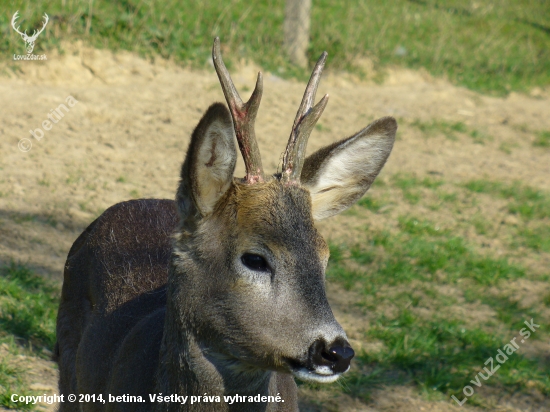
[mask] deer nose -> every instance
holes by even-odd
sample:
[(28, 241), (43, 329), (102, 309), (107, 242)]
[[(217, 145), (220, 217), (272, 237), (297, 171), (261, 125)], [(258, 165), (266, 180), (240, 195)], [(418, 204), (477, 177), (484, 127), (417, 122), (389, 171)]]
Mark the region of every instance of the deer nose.
[(349, 366), (351, 361), (355, 354), (353, 349), (349, 346), (333, 346), (327, 351), (332, 357), (335, 361), (333, 367), (332, 365), (332, 370), (337, 373), (341, 373), (346, 371)]
[(355, 354), (354, 351), (346, 340), (342, 339), (339, 339), (329, 345), (322, 341), (315, 342), (310, 349), (312, 363), (316, 366), (328, 366), (335, 373), (344, 373), (349, 367), (351, 361)]

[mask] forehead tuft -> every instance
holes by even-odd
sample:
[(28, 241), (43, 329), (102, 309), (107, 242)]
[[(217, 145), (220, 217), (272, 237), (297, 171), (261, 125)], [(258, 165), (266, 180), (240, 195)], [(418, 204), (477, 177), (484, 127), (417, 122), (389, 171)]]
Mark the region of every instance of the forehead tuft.
[(251, 185), (238, 185), (236, 189), (237, 219), (239, 227), (251, 230), (260, 230), (269, 232), (273, 235), (278, 232), (285, 236), (293, 233), (297, 234), (314, 230), (311, 208), (311, 199), (309, 193), (306, 189), (293, 185), (285, 185), (276, 180), (270, 182)]

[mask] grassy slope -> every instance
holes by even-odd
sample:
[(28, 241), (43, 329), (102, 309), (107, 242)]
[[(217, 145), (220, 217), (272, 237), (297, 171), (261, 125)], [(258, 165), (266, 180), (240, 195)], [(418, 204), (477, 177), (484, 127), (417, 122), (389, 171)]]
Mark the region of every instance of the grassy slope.
[(0, 405), (9, 408), (32, 408), (23, 404), (15, 405), (10, 398), (12, 393), (23, 395), (29, 394), (24, 377), (24, 373), (14, 359), (16, 355), (25, 354), (36, 356), (44, 356), (43, 350), (46, 349), (46, 353), (51, 353), (55, 342), (55, 322), (57, 314), (59, 287), (35, 275), (26, 266), (13, 264), (0, 268), (0, 343), (9, 355), (0, 358)]
[[(377, 67), (392, 65), (426, 69), (437, 76), (447, 76), (453, 82), (479, 91), (503, 94), (511, 90), (527, 91), (536, 86), (547, 86), (550, 82), (550, 8), (547, 3), (539, 0), (473, 1), (397, 0), (393, 2), (318, 0), (313, 5), (310, 56), (311, 62), (325, 49), (329, 52), (331, 69), (346, 69), (358, 72), (363, 70), (358, 63), (363, 55), (373, 59)], [(22, 40), (10, 27), (11, 15), (20, 9), (22, 29), (39, 28), (42, 12), (50, 14), (50, 23), (37, 42), (36, 53), (43, 53), (65, 40), (88, 39), (94, 46), (134, 50), (150, 56), (159, 55), (200, 66), (205, 65), (209, 55), (213, 36), (220, 35), (224, 47), (231, 49), (230, 59), (249, 58), (280, 75), (304, 77), (307, 73), (290, 65), (281, 51), (284, 0), (264, 0), (252, 3), (238, 0), (228, 2), (173, 0), (94, 2), (91, 14), (88, 2), (66, 0), (64, 8), (59, 1), (38, 0), (28, 1), (0, 0), (0, 50), (8, 55), (24, 52)], [(89, 20), (91, 29), (88, 37), (85, 32)]]
[[(463, 400), (462, 390), (483, 369), (485, 362), (514, 337), (520, 342), (520, 331), (530, 319), (540, 326), (499, 369), (490, 379), (481, 381), (483, 387), (496, 388), (508, 394), (537, 392), (550, 395), (549, 363), (547, 357), (526, 352), (520, 347), (533, 344), (534, 340), (547, 341), (549, 320), (546, 315), (550, 300), (548, 291), (526, 305), (513, 285), (520, 281), (535, 285), (548, 283), (550, 272), (536, 264), (542, 255), (550, 255), (550, 194), (521, 184), (482, 180), (453, 184), (437, 179), (398, 174), (378, 183), (376, 190), (362, 199), (349, 213), (361, 215), (375, 214), (377, 219), (397, 220), (396, 227), (379, 230), (365, 229), (365, 241), (356, 245), (332, 244), (328, 278), (357, 293), (358, 299), (355, 304), (369, 320), (370, 326), (363, 336), (364, 341), (379, 344), (380, 350), (359, 353), (359, 368), (342, 383), (335, 384), (332, 389), (317, 388), (328, 391), (343, 391), (367, 400), (373, 388), (380, 384), (391, 385), (413, 383), (431, 398), (448, 400), (451, 395)], [(439, 221), (446, 213), (458, 216), (466, 210), (475, 210), (483, 202), (492, 202), (497, 199), (504, 202), (504, 220), (502, 215), (491, 217), (482, 211), (479, 215), (464, 216), (453, 223), (446, 219), (438, 223), (419, 216), (383, 217), (392, 211), (392, 205), (404, 202), (431, 209)], [(484, 246), (496, 237), (504, 243), (505, 253), (497, 254), (485, 251)], [(468, 399), (468, 404), (491, 408), (483, 393), (474, 386), (475, 395)], [(506, 215), (517, 219), (517, 224), (505, 225)], [(475, 237), (467, 234), (470, 228), (475, 228)], [(442, 128), (439, 134), (445, 134), (447, 128)]]

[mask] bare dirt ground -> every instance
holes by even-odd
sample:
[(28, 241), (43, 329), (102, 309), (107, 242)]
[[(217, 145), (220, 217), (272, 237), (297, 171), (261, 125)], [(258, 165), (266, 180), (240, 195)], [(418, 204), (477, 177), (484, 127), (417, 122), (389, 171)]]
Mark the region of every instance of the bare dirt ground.
[[(130, 54), (93, 50), (77, 44), (68, 46), (65, 55), (49, 54), (47, 62), (21, 62), (21, 72), (14, 74), (6, 68), (0, 79), (0, 262), (22, 261), (42, 275), (60, 281), (66, 253), (78, 235), (95, 217), (112, 204), (137, 197), (174, 198), (179, 170), (192, 130), (207, 107), (215, 101), (224, 101), (214, 70), (194, 71), (163, 61), (152, 63)], [(361, 82), (351, 76), (328, 72), (321, 84), (319, 94), (329, 93), (331, 97), (318, 128), (310, 137), (309, 152), (356, 132), (375, 118), (390, 115), (397, 117), (400, 127), (394, 150), (382, 174), (382, 178), (400, 172), (413, 172), (420, 176), (436, 174), (451, 182), (479, 178), (506, 181), (520, 180), (534, 187), (550, 190), (550, 164), (547, 150), (532, 147), (533, 131), (550, 130), (550, 99), (547, 93), (538, 91), (535, 97), (513, 94), (504, 99), (483, 96), (417, 72), (395, 70), (390, 72), (383, 84)], [(264, 94), (256, 128), (265, 169), (276, 172), (305, 84), (264, 73)], [(426, 400), (407, 386), (375, 390), (368, 406), (345, 396), (334, 399), (320, 399), (325, 410), (360, 411), (447, 411), (477, 408), (453, 406), (447, 402)], [(409, 123), (415, 120), (427, 122), (435, 119), (463, 123), (494, 137), (481, 146), (470, 139), (427, 138)], [(329, 285), (329, 295), (337, 316), (354, 339), (360, 337), (357, 315), (345, 304), (348, 300), (337, 286)], [(30, 382), (38, 390), (54, 390), (56, 369), (52, 362), (28, 360)], [(318, 224), (326, 238), (343, 239), (353, 236), (358, 224), (356, 216), (341, 216)], [(69, 95), (79, 102), (38, 141), (28, 131), (40, 128), (50, 111), (66, 101)], [(233, 78), (243, 97), (248, 99), (258, 68), (244, 64), (233, 71)], [(502, 399), (494, 410), (510, 411), (533, 410), (528, 399)], [(27, 153), (18, 149), (18, 141), (29, 138), (33, 146)], [(242, 175), (244, 168), (239, 163), (237, 175)], [(510, 153), (504, 153), (502, 147), (511, 147)], [(308, 399), (317, 395), (304, 393)]]

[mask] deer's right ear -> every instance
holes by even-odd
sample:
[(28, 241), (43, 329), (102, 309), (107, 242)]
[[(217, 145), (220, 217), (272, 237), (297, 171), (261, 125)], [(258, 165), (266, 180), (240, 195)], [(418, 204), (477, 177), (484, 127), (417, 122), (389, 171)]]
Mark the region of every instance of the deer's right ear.
[(391, 152), (395, 138), (397, 123), (393, 117), (385, 117), (374, 122), (354, 135), (348, 138), (321, 149), (306, 158), (304, 164), (300, 179), (303, 186), (309, 190), (312, 201), (312, 211), (315, 221), (337, 214), (353, 204), (367, 191), (382, 168)]
[(187, 154), (181, 170), (181, 179), (176, 198), (178, 209), (183, 223), (209, 215), (217, 202), (227, 191), (232, 181), (236, 163), (237, 156), (233, 126), (230, 114), (226, 106), (220, 103), (214, 103), (206, 112), (193, 132)]

